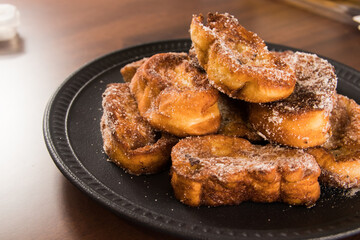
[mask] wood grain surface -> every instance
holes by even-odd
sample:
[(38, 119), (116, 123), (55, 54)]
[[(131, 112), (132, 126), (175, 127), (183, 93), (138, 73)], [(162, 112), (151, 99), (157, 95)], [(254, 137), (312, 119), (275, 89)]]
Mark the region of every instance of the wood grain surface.
[[(137, 226), (118, 217), (92, 200), (68, 182), (56, 167), (47, 151), (42, 135), (42, 120), (46, 104), (57, 87), (73, 72), (89, 61), (110, 52), (126, 47), (154, 41), (183, 38), (189, 38), (189, 25), (193, 13), (228, 12), (236, 16), (242, 25), (255, 32), (266, 41), (306, 50), (325, 56), (360, 70), (360, 31), (353, 27), (294, 7), (278, 1), (254, 0), (232, 0), (222, 1), (208, 0), (157, 1), (103, 0), (71, 0), (57, 1), (35, 0), (15, 0), (10, 2), (17, 6), (22, 16), (17, 38), (7, 42), (0, 42), (0, 109), (1, 113), (0, 190), (0, 239), (86, 239), (177, 239), (152, 230)], [(346, 239), (360, 239), (358, 235)]]

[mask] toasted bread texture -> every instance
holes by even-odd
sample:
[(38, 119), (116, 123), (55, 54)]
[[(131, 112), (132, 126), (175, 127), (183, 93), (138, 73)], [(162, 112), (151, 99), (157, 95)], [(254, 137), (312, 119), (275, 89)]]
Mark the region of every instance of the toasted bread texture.
[(122, 75), (124, 82), (131, 82), (131, 80), (135, 74), (137, 70), (148, 58), (143, 58), (141, 59), (127, 64), (119, 70)]
[(318, 146), (324, 143), (330, 135), (329, 130), (330, 126), (329, 122), (329, 118), (333, 105), (337, 82), (334, 67), (327, 61), (313, 54), (287, 51), (288, 52), (276, 53), (284, 61), (296, 71), (297, 83), (294, 92), (287, 98), (276, 102), (256, 104), (250, 104), (249, 111), (249, 121), (255, 130), (270, 141), (294, 147), (303, 148)]
[(320, 169), (313, 156), (301, 150), (278, 147), (270, 145), (265, 146), (253, 145), (245, 139), (219, 135), (208, 135), (200, 137), (190, 137), (180, 140), (178, 144), (173, 147), (171, 155), (172, 159), (171, 182), (176, 198), (185, 204), (192, 206), (206, 205), (211, 206), (239, 204), (244, 201), (267, 202), (281, 201), (290, 204), (312, 206), (320, 196), (320, 189), (318, 181)]
[(103, 141), (103, 147), (110, 160), (128, 172), (135, 175), (156, 173), (164, 169), (169, 163), (171, 148), (177, 143), (178, 139), (166, 133), (157, 132), (140, 116), (135, 99), (130, 92), (128, 83), (114, 83), (108, 85), (103, 95), (103, 115), (101, 121), (101, 130)]
[(219, 95), (217, 90), (208, 84), (207, 75), (202, 71), (189, 62), (188, 54), (182, 53), (161, 53), (153, 56), (144, 62), (136, 72), (131, 81), (130, 88), (137, 101), (140, 114), (154, 127), (160, 130), (165, 131), (180, 137), (192, 135), (202, 135), (216, 132), (219, 128), (221, 118), (217, 103)]
[(321, 181), (335, 187), (347, 188), (360, 187), (360, 106), (353, 100), (339, 94), (336, 95), (336, 100), (330, 119), (332, 135), (322, 146), (323, 147), (309, 149), (308, 152), (314, 156), (322, 169), (321, 178), (320, 176)]
[(207, 19), (207, 24), (204, 24), (204, 19), (202, 15), (194, 15), (191, 24), (190, 29), (191, 39), (200, 65), (206, 70), (211, 84), (224, 93), (231, 97), (251, 102), (268, 102), (286, 98), (293, 92), (296, 80), (295, 75), (291, 68), (280, 59), (268, 50), (266, 45), (263, 40), (254, 33), (247, 30), (239, 24), (237, 19), (228, 14), (215, 14), (209, 13)]
[(220, 128), (218, 133), (223, 135), (237, 137), (245, 138), (251, 142), (260, 142), (264, 139), (257, 134), (257, 133), (247, 121), (247, 104), (244, 102), (239, 100), (233, 99), (224, 94), (220, 94), (218, 105), (220, 110), (221, 116), (221, 121)]

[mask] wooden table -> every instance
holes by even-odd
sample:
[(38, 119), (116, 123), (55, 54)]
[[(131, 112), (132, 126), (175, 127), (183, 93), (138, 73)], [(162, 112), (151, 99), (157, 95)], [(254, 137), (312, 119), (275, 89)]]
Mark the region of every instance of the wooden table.
[[(93, 59), (109, 52), (126, 47), (143, 43), (167, 39), (188, 38), (189, 24), (193, 13), (206, 13), (210, 11), (228, 12), (236, 16), (242, 25), (255, 32), (266, 41), (303, 49), (328, 57), (360, 70), (360, 32), (355, 28), (276, 1), (252, 0), (207, 1), (193, 0), (172, 1), (88, 0), (56, 1), (34, 0), (15, 0), (10, 3), (17, 6), (21, 14), (21, 24), (18, 37), (11, 42), (0, 42), (0, 79), (1, 83), (0, 98), (1, 126), (0, 195), (0, 239), (166, 239), (176, 239), (151, 230), (142, 228), (121, 219), (95, 202), (76, 188), (58, 171), (48, 153), (43, 140), (42, 127), (43, 113), (48, 99), (69, 74)], [(347, 239), (359, 239), (359, 235)]]

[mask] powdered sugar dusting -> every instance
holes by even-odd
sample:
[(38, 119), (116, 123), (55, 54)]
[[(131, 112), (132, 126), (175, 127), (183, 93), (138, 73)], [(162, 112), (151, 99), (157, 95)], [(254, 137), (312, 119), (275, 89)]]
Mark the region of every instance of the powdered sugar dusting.
[(280, 60), (269, 51), (264, 41), (256, 34), (247, 30), (239, 24), (238, 20), (233, 16), (227, 13), (223, 14), (215, 13), (217, 14), (208, 14), (207, 25), (199, 23), (202, 28), (213, 40), (213, 44), (216, 48), (216, 51), (220, 58), (226, 61), (231, 72), (236, 73), (241, 73), (246, 75), (250, 78), (256, 79), (260, 77), (277, 84), (278, 85), (291, 85), (294, 81), (294, 74), (285, 63)]
[(103, 101), (102, 103), (104, 111), (103, 116), (103, 120), (111, 133), (113, 135), (122, 140), (122, 144), (128, 144), (128, 149), (135, 149), (156, 142), (156, 135), (153, 129), (148, 122), (147, 122), (140, 116), (135, 99), (133, 97), (130, 92), (128, 83), (117, 83), (108, 85), (103, 95)]
[[(268, 146), (253, 145), (250, 147), (238, 147), (229, 152), (225, 150), (226, 154), (212, 155), (215, 153), (219, 154), (217, 147), (216, 139), (211, 143), (216, 145), (210, 148), (202, 146), (197, 146), (197, 139), (189, 145), (186, 145), (179, 149), (176, 149), (175, 156), (177, 163), (173, 163), (173, 167), (179, 172), (187, 175), (194, 179), (201, 178), (208, 175), (217, 177), (220, 181), (225, 181), (233, 176), (237, 174), (245, 174), (253, 172), (262, 173), (266, 174), (275, 171), (281, 174), (288, 174), (295, 171), (304, 171), (304, 176), (315, 173), (320, 171), (318, 165), (313, 156), (304, 152), (304, 150), (292, 149), (276, 146), (266, 145)], [(195, 167), (186, 174), (187, 169), (177, 166), (186, 165), (191, 161)], [(221, 143), (223, 146), (222, 150), (229, 148), (225, 143)]]
[(290, 67), (294, 69), (297, 79), (297, 81), (294, 92), (286, 99), (275, 103), (271, 103), (272, 106), (287, 111), (302, 111), (302, 109), (312, 109), (325, 110), (329, 115), (333, 107), (333, 97), (336, 91), (337, 81), (334, 68), (327, 60), (321, 58), (314, 54), (287, 51), (282, 53), (274, 53), (280, 56), (282, 60), (286, 62)]
[[(252, 104), (252, 109), (261, 109), (264, 113), (263, 119), (252, 121), (253, 127), (264, 135), (269, 139), (280, 143), (297, 147), (305, 147), (318, 145), (323, 143), (329, 136), (329, 130), (330, 126), (328, 118), (333, 108), (337, 82), (334, 67), (327, 61), (313, 54), (298, 52), (287, 51), (285, 52), (274, 52), (294, 70), (297, 80), (295, 88), (293, 92), (288, 98), (278, 101), (268, 103)], [(312, 126), (312, 131), (303, 130), (301, 125), (300, 120), (305, 124), (308, 123), (308, 128)], [(258, 114), (252, 110), (252, 115)]]
[(345, 196), (350, 197), (350, 198), (356, 196), (357, 194), (360, 190), (360, 188), (354, 188), (350, 189), (346, 192)]

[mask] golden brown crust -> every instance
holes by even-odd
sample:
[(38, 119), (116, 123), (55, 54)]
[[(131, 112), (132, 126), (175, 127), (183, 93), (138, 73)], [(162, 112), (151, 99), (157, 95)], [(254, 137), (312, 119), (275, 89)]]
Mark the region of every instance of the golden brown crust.
[(332, 136), (323, 144), (321, 148), (316, 148), (307, 150), (310, 154), (314, 155), (322, 170), (321, 177), (321, 181), (336, 187), (347, 188), (360, 187), (360, 106), (354, 101), (346, 97), (336, 93), (336, 100), (332, 113), (331, 111), (330, 121)]
[(137, 101), (140, 114), (154, 127), (161, 130), (166, 131), (177, 136), (200, 135), (216, 132), (220, 124), (220, 113), (217, 105), (218, 95), (218, 91), (209, 85), (206, 74), (189, 62), (188, 55), (184, 53), (161, 53), (151, 57), (138, 69), (131, 82), (130, 88)]
[(252, 142), (259, 142), (263, 140), (256, 132), (247, 121), (247, 106), (245, 102), (238, 100), (230, 98), (224, 94), (220, 94), (218, 105), (220, 110), (221, 116), (221, 121), (220, 128), (218, 132), (220, 134), (228, 136), (239, 137), (244, 138)]
[(209, 135), (201, 137), (191, 137), (180, 140), (178, 144), (173, 147), (171, 155), (172, 159), (171, 182), (176, 198), (188, 205), (192, 206), (207, 205), (211, 206), (239, 204), (244, 201), (269, 202), (281, 201), (291, 204), (303, 204), (309, 206), (313, 205), (320, 196), (320, 188), (317, 179), (320, 174), (320, 170), (313, 156), (300, 150), (270, 146), (257, 146), (244, 139), (218, 135)]
[(193, 17), (190, 29), (191, 37), (199, 63), (206, 71), (212, 84), (219, 90), (234, 98), (240, 99), (251, 102), (269, 102), (285, 98), (291, 94), (295, 85), (295, 77), (294, 73), (287, 65), (271, 52), (269, 52), (263, 40), (256, 35), (242, 27), (234, 17), (228, 14), (215, 14), (209, 13), (207, 20), (207, 25), (203, 25), (203, 17), (195, 15)]
[(142, 59), (132, 62), (128, 64), (123, 67), (122, 67), (120, 71), (123, 77), (124, 82), (131, 82), (132, 77), (134, 76), (137, 70), (148, 58), (142, 58)]
[(294, 92), (287, 98), (276, 102), (256, 104), (250, 104), (249, 111), (249, 121), (255, 129), (267, 139), (274, 142), (295, 147), (304, 148), (318, 146), (324, 143), (327, 139), (329, 135), (329, 116), (332, 109), (337, 81), (333, 66), (325, 60), (320, 58), (313, 54), (297, 52), (296, 53), (288, 51), (283, 53), (275, 53), (278, 55), (295, 70), (297, 78), (297, 83)]
[[(128, 172), (135, 175), (155, 173), (161, 171), (169, 162), (170, 154), (172, 146), (177, 142), (178, 139), (168, 134), (157, 133), (140, 115), (137, 108), (136, 102), (130, 92), (128, 83), (115, 83), (108, 85), (103, 95), (103, 100), (102, 104), (104, 112), (101, 121), (101, 129), (103, 140), (103, 145), (105, 153), (109, 156), (110, 160), (126, 170)], [(161, 135), (160, 139), (157, 135)]]
[(333, 151), (340, 148), (344, 149), (353, 150), (359, 150), (360, 142), (360, 106), (353, 100), (347, 97), (340, 94), (335, 94), (335, 104), (330, 116), (330, 123), (332, 134), (328, 141), (322, 146)]

